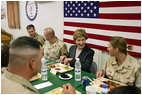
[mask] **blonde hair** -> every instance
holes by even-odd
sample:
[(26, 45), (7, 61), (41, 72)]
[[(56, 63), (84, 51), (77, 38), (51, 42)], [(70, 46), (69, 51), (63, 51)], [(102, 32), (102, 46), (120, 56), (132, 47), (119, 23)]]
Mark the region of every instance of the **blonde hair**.
[(83, 29), (78, 29), (74, 32), (73, 36), (73, 40), (76, 41), (76, 39), (83, 36), (83, 38), (84, 36), (87, 41), (88, 37), (88, 36), (85, 30)]
[(123, 54), (127, 54), (127, 48), (130, 50), (132, 50), (132, 46), (130, 45), (127, 46), (127, 42), (123, 37), (115, 36), (111, 38), (109, 42), (110, 42), (113, 48), (118, 48), (120, 52), (125, 53)]

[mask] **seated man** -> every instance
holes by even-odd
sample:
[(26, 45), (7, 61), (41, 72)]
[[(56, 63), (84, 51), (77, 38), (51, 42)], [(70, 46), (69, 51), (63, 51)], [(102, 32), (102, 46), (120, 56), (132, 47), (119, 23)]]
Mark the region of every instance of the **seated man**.
[[(33, 76), (37, 74), (41, 67), (41, 59), (43, 56), (43, 50), (40, 42), (30, 37), (24, 36), (18, 38), (11, 43), (9, 51), (9, 63), (7, 68), (5, 68), (4, 72), (1, 76), (1, 93), (4, 94), (39, 94), (39, 92), (33, 87), (29, 81)], [(65, 84), (63, 87), (64, 89), (64, 93), (67, 94), (71, 93), (75, 93), (75, 89), (69, 84)], [(71, 92), (68, 92), (69, 91)]]
[(49, 28), (44, 29), (44, 36), (46, 40), (46, 41), (43, 46), (44, 52), (44, 57), (52, 60), (59, 61), (60, 56), (65, 55), (67, 55), (68, 52), (67, 47), (63, 42), (56, 37), (53, 29), (49, 27)]
[(35, 32), (35, 28), (34, 25), (31, 24), (26, 27), (27, 31), (30, 36), (31, 37), (37, 40), (43, 45), (45, 41), (44, 37), (40, 35)]
[(9, 53), (9, 61), (8, 68), (5, 68), (4, 73), (2, 73), (1, 78), (1, 93), (4, 94), (27, 94), (38, 93), (38, 91), (31, 85), (29, 81), (33, 76), (37, 74), (41, 67), (41, 60), (43, 52), (42, 49), (40, 42), (30, 37), (22, 36), (24, 37), (19, 37), (18, 39), (14, 40), (10, 46)]

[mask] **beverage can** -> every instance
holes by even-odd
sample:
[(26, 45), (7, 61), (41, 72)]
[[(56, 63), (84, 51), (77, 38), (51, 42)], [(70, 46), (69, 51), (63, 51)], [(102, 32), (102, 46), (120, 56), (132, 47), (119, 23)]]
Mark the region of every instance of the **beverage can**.
[(88, 80), (87, 76), (83, 76), (82, 79), (82, 85), (83, 89), (86, 89), (86, 85), (87, 87), (89, 84), (89, 78)]

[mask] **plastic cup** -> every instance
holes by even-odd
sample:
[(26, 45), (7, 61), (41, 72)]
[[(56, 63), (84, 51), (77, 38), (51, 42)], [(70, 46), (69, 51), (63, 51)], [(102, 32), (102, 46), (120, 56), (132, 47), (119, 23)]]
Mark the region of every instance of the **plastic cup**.
[(93, 86), (87, 86), (86, 89), (86, 94), (96, 94), (96, 88)]
[(87, 77), (88, 76), (83, 76), (82, 79), (82, 86), (85, 91), (86, 87), (87, 86), (89, 85), (89, 81)]

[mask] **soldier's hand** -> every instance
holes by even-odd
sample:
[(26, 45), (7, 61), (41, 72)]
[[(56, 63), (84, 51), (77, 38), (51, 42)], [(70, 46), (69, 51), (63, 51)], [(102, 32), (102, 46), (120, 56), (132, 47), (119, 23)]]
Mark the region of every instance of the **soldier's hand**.
[(97, 72), (96, 77), (97, 78), (104, 77), (104, 73), (103, 70), (101, 70)]
[(75, 88), (73, 87), (72, 86), (70, 83), (66, 83), (68, 84), (63, 85), (63, 88), (64, 94), (75, 94)]

